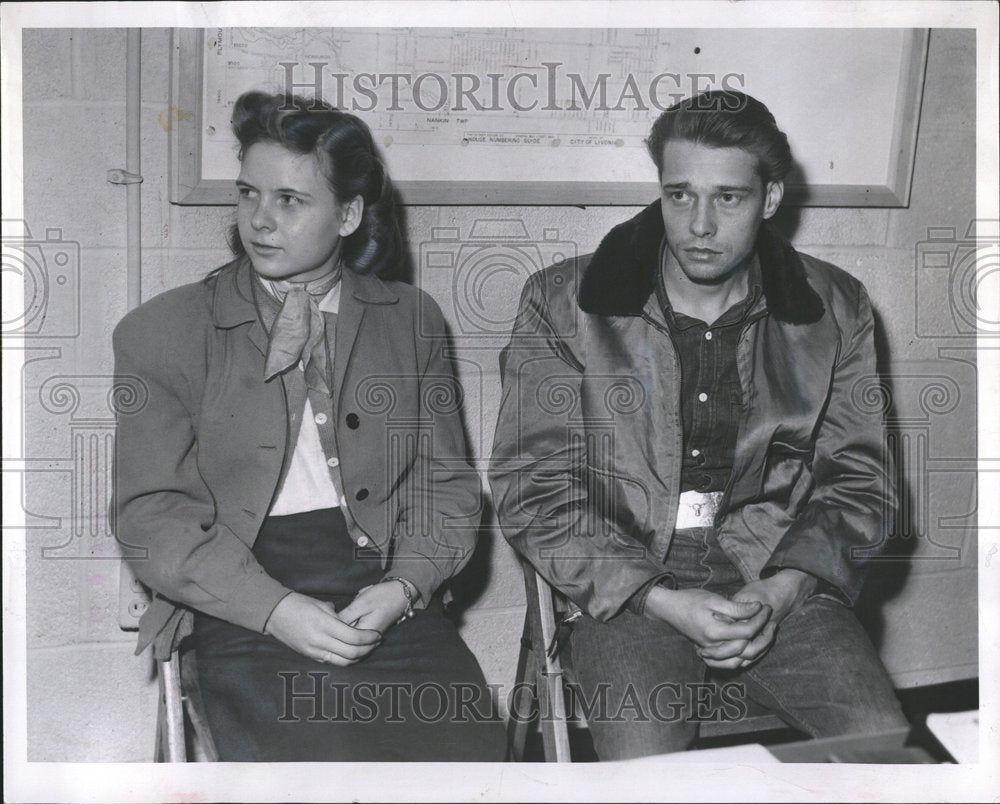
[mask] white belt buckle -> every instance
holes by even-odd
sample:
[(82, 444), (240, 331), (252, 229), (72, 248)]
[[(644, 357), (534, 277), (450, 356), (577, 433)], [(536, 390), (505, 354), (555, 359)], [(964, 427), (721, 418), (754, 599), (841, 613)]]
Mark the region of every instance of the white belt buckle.
[(713, 522), (721, 501), (722, 492), (714, 492), (704, 493), (692, 491), (681, 493), (679, 500), (676, 529), (683, 529), (712, 526)]

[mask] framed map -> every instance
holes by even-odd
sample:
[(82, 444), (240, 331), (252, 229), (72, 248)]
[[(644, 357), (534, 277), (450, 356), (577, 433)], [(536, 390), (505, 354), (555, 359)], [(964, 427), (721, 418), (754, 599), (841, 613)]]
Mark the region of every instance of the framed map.
[(925, 29), (674, 29), (215, 28), (174, 30), (172, 52), (171, 202), (191, 205), (236, 204), (237, 147), (229, 123), (234, 99), (251, 88), (318, 96), (361, 117), (371, 128), (404, 204), (645, 205), (658, 194), (655, 172), (643, 142), (658, 112), (683, 98), (711, 88), (747, 92), (766, 103), (789, 138), (797, 166), (787, 181), (786, 200), (803, 206), (907, 206), (920, 110), (928, 35)]

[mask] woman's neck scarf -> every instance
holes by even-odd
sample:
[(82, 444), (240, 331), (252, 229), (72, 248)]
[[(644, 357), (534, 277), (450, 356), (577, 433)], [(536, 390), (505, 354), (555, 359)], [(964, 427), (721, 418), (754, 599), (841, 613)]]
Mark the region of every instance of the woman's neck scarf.
[(269, 337), (264, 374), (265, 380), (269, 380), (301, 363), (307, 386), (330, 397), (332, 382), (329, 373), (331, 362), (327, 344), (324, 316), (318, 304), (341, 279), (341, 268), (339, 264), (332, 272), (320, 278), (308, 282), (274, 281), (255, 275), (256, 280), (266, 292), (259, 294), (261, 312)]

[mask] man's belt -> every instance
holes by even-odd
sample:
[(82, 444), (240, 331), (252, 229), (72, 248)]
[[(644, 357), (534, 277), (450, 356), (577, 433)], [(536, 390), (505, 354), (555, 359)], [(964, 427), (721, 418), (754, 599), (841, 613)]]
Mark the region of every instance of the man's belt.
[(680, 494), (677, 521), (675, 529), (684, 529), (700, 527), (707, 527), (713, 525), (715, 516), (721, 504), (723, 492), (712, 492), (704, 493), (693, 491), (688, 491)]

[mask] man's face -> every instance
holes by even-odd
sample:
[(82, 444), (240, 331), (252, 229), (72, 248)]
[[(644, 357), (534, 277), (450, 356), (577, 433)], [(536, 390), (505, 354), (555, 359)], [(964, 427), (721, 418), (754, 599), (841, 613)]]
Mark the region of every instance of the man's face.
[(765, 187), (755, 169), (756, 157), (742, 148), (716, 148), (684, 140), (669, 140), (664, 147), (661, 176), (662, 212), (671, 266), (681, 270), (688, 280), (699, 285), (719, 284), (729, 279), (753, 249), (761, 222), (773, 216), (779, 206), (783, 191), (782, 182), (771, 182)]

